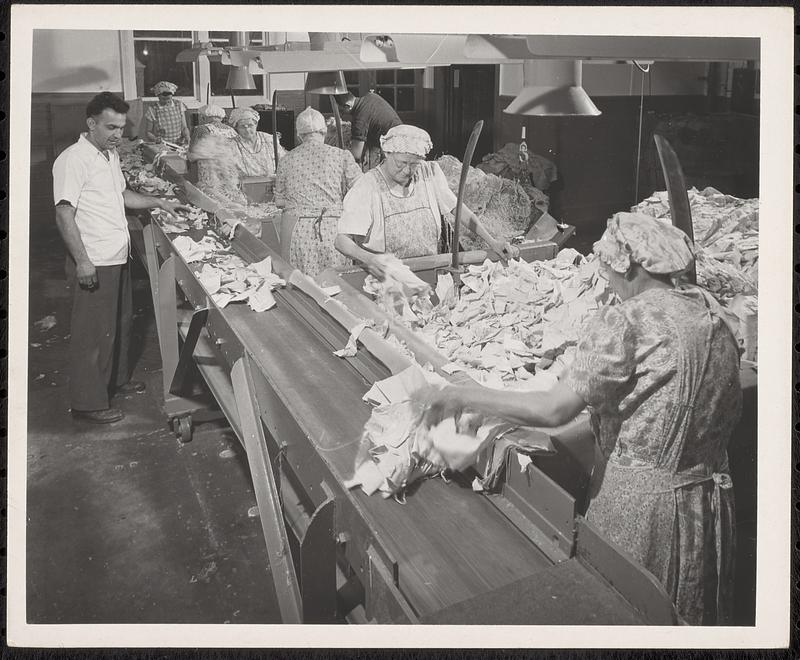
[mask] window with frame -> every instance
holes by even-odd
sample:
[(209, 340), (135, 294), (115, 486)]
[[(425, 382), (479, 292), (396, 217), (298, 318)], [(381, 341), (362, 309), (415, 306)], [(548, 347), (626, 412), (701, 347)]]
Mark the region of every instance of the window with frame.
[(383, 97), (398, 113), (403, 112), (411, 113), (417, 111), (417, 89), (421, 81), (422, 72), (414, 69), (382, 69), (367, 71), (345, 71), (345, 77), (348, 89), (358, 97), (372, 91)]
[(195, 88), (195, 66), (190, 62), (183, 63), (175, 61), (178, 53), (192, 46), (192, 33), (188, 31), (162, 31), (138, 30), (133, 32), (137, 95), (141, 97), (153, 97), (152, 87), (159, 81), (165, 80), (177, 84), (176, 97), (193, 97)]
[(416, 108), (416, 92), (417, 82), (415, 69), (386, 69), (371, 72), (374, 76), (374, 91), (381, 96), (398, 112), (414, 112)]

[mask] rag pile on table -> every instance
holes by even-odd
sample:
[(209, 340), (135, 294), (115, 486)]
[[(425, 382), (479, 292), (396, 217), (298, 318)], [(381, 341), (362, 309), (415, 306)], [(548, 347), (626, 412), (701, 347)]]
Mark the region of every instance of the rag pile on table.
[(520, 161), (519, 143), (510, 142), (505, 144), (498, 152), (488, 154), (484, 156), (478, 168), (486, 172), (505, 178), (528, 182), (541, 191), (546, 191), (549, 187), (558, 177), (557, 169), (554, 163), (542, 156), (528, 152), (527, 161)]
[[(525, 186), (515, 181), (492, 174), (488, 174), (481, 169), (470, 167), (468, 171), (463, 203), (475, 213), (489, 232), (496, 237), (506, 240), (525, 234), (536, 219), (548, 209), (549, 199), (544, 193), (530, 185)], [(461, 175), (462, 163), (453, 156), (445, 155), (436, 160), (440, 166), (453, 193), (457, 195)], [(460, 241), (465, 250), (486, 249), (486, 243), (474, 233), (463, 226)], [(450, 213), (446, 219), (452, 224), (454, 220)]]
[[(757, 353), (758, 265), (759, 203), (758, 198), (744, 199), (724, 194), (710, 186), (701, 191), (694, 188), (688, 190), (697, 258), (696, 265), (698, 284), (709, 291), (738, 320), (737, 337), (747, 359), (755, 360)], [(634, 207), (631, 211), (644, 213), (666, 222), (671, 222), (668, 192), (658, 191)]]
[(440, 276), (435, 292), (437, 304), (433, 305), (427, 296), (418, 296), (408, 301), (398, 316), (396, 307), (386, 308), (380, 298), (377, 303), (449, 360), (441, 369), (447, 373), (464, 372), (478, 383), (495, 388), (533, 391), (550, 389), (571, 360), (580, 334), (580, 324), (613, 296), (604, 280), (597, 273), (597, 259), (583, 257), (573, 249), (566, 249), (553, 260), (528, 262), (513, 260), (507, 266), (487, 260), (480, 266), (470, 266), (463, 276), (460, 296), (455, 296), (451, 275)]

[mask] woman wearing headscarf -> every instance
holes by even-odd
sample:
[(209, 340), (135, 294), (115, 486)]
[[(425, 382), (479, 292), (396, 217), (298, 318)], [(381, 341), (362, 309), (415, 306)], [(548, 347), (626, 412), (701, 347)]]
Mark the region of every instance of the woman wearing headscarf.
[(186, 160), (196, 165), (196, 185), (204, 193), (216, 200), (225, 203), (230, 202), (243, 205), (247, 205), (247, 198), (240, 189), (241, 177), (237, 164), (238, 152), (233, 142), (237, 134), (232, 127), (224, 123), (225, 109), (215, 105), (206, 105), (199, 109), (200, 124), (193, 130)]
[[(257, 131), (257, 127), (260, 115), (254, 109), (245, 107), (246, 108), (234, 108), (231, 112), (228, 121), (238, 134), (233, 141), (237, 151), (237, 164), (243, 176), (269, 176), (275, 174), (275, 163), (273, 141), (273, 136), (269, 133)], [(279, 143), (278, 150), (279, 157), (287, 153)]]
[(655, 576), (673, 600), (679, 622), (695, 625), (730, 624), (734, 530), (732, 483), (728, 474), (727, 444), (741, 411), (738, 345), (718, 303), (705, 290), (682, 283), (680, 276), (694, 265), (693, 249), (687, 235), (671, 225), (644, 215), (620, 213), (610, 220), (606, 231), (594, 248), (602, 272), (621, 303), (604, 307), (586, 323), (573, 364), (553, 389), (543, 393), (516, 393), (477, 387), (448, 387), (431, 397), (426, 421), (431, 424), (467, 409), (496, 415), (521, 425), (550, 427), (566, 423), (589, 405), (598, 449), (587, 519)]
[[(343, 211), (335, 244), (336, 248), (346, 256), (358, 261), (374, 276), (382, 279), (385, 273), (381, 253), (392, 253), (400, 259), (438, 254), (443, 224), (442, 216), (455, 210), (457, 199), (448, 186), (445, 176), (437, 163), (424, 161), (432, 146), (429, 134), (421, 128), (405, 124), (393, 127), (379, 140), (386, 158), (380, 165), (366, 173), (353, 187), (344, 199)], [(467, 227), (476, 233), (499, 255), (506, 258), (518, 256), (518, 250), (506, 242), (494, 238), (468, 208), (462, 205), (462, 217)]]
[(324, 117), (320, 112), (309, 107), (297, 116), (296, 131), (302, 143), (279, 160), (276, 179), (274, 203), (284, 209), (281, 224), (281, 253), (291, 264), (313, 278), (327, 267), (347, 265), (347, 259), (333, 247), (344, 197), (361, 175), (361, 171), (350, 152), (324, 143), (327, 127)]
[(189, 142), (190, 135), (185, 116), (186, 108), (182, 102), (173, 98), (174, 94), (177, 90), (177, 85), (167, 81), (160, 81), (151, 89), (158, 98), (158, 103), (149, 107), (145, 113), (145, 135), (148, 140), (157, 141), (164, 140), (176, 143)]

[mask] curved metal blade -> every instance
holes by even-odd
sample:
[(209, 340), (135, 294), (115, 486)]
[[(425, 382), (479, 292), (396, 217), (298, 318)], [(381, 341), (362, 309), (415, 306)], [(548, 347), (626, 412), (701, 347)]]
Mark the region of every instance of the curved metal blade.
[(277, 89), (273, 91), (272, 98), (272, 108), (271, 113), (274, 157), (275, 168), (277, 172), (277, 168), (279, 157), (277, 123), (277, 107), (276, 103), (277, 93)]
[[(678, 157), (668, 141), (663, 136), (655, 134), (654, 138), (666, 184), (672, 221), (672, 225), (685, 232), (694, 244), (694, 238), (691, 211), (684, 175)], [(693, 267), (689, 275), (692, 284), (696, 283), (696, 273)]]
[(458, 269), (459, 265), (458, 260), (461, 213), (461, 209), (468, 172), (474, 153), (475, 148), (483, 126), (483, 120), (479, 120), (474, 126), (467, 144), (461, 172), (458, 191), (453, 233), (452, 256), (452, 260), (451, 265), (453, 269)]

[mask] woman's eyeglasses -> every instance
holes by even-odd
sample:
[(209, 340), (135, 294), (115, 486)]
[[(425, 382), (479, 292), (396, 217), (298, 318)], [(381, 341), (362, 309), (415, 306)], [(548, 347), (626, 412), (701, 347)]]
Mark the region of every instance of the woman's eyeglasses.
[(399, 170), (403, 171), (407, 171), (412, 174), (416, 172), (420, 165), (421, 161), (402, 161), (398, 159), (394, 156), (392, 156), (391, 159), (395, 167)]

